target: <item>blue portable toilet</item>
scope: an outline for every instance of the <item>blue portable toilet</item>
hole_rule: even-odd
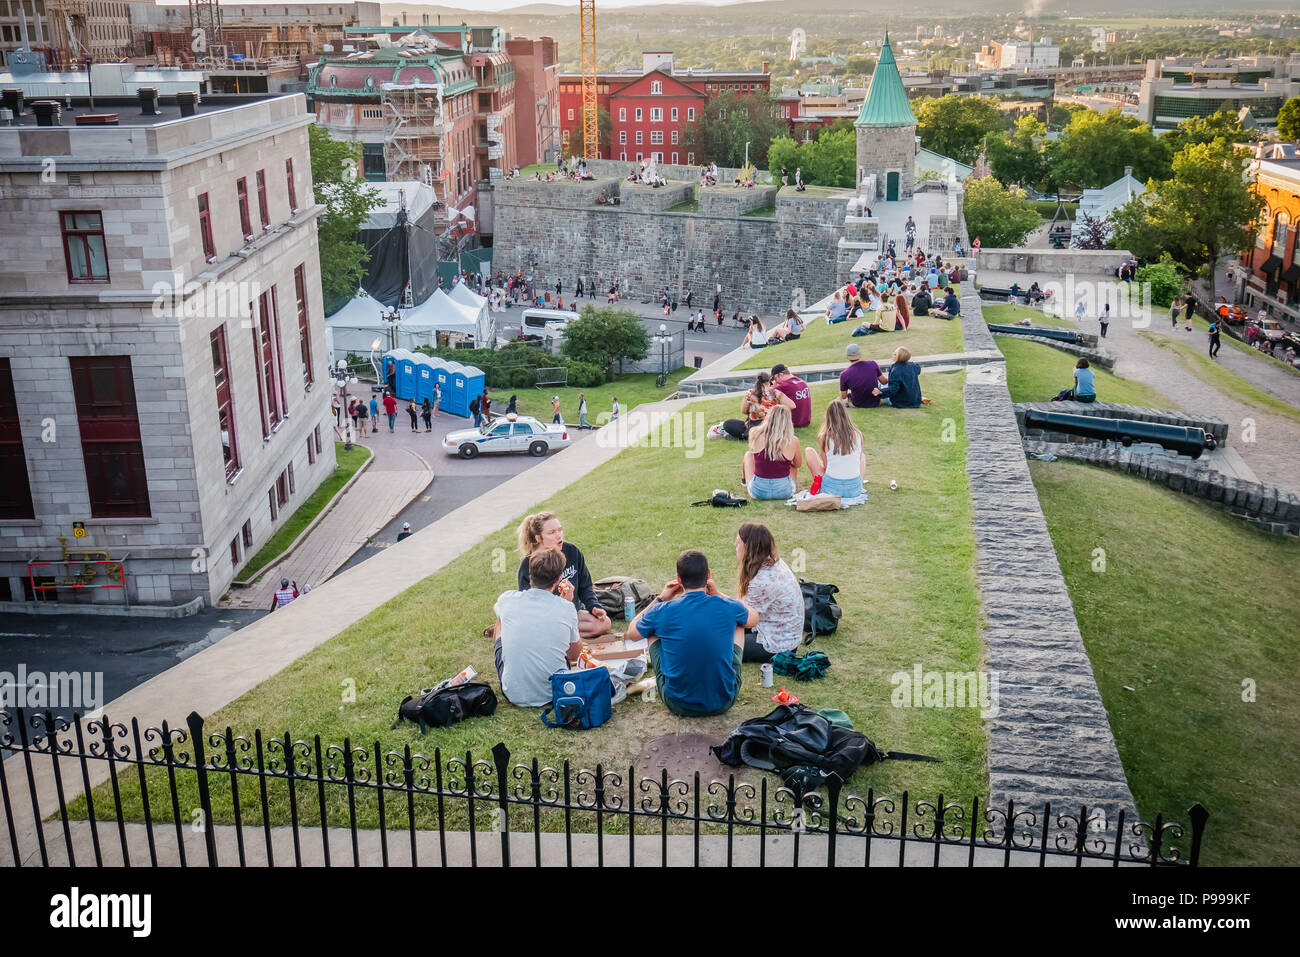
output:
[[[395,397],[404,400],[416,398],[417,403],[418,380],[417,369],[418,361],[424,357],[403,349],[394,349],[384,355],[381,367],[385,374],[386,381],[392,384]]]
[[[476,367],[463,365],[449,360],[440,374],[446,377],[443,394],[443,407],[454,414],[467,417],[471,415],[470,405],[475,397],[482,395],[485,381],[485,374]]]
[[[432,406],[434,399],[434,377],[435,369],[433,364],[436,360],[420,355],[415,363],[416,379],[415,400],[417,404],[421,404],[427,399]]]

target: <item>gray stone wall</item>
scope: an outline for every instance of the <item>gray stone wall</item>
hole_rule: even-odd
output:
[[[588,159],[586,163],[590,174],[599,178],[615,177],[621,179],[626,177],[631,169],[641,165],[639,161],[627,160]],[[699,183],[699,166],[679,165],[659,163],[656,167],[660,175],[669,180],[678,180]],[[721,183],[728,183],[734,181],[738,172],[737,168],[719,167],[717,180]],[[758,169],[756,177],[757,183],[767,183],[771,181],[770,172]]]
[[[739,308],[766,314],[784,313],[804,290],[804,302],[836,285],[836,247],[843,233],[844,205],[843,198],[807,196],[788,188],[777,194],[775,218],[746,216],[734,205],[756,201],[759,191],[704,190],[699,213],[678,213],[632,208],[624,197],[623,206],[603,207],[575,200],[574,186],[599,184],[552,184],[506,181],[497,190],[494,265],[510,275],[519,269],[548,286],[559,276],[568,285],[580,276],[603,292],[617,279],[625,293],[638,298],[655,297],[667,284],[679,298],[692,289],[697,303],[709,310],[716,287],[721,284],[722,305],[727,315]]]
[[[860,185],[865,176],[876,174],[876,199],[881,200],[886,196],[888,173],[896,171],[899,175],[899,199],[912,197],[915,186],[915,163],[916,151],[915,126],[901,127],[862,127],[857,129],[856,157],[858,170],[857,181]]]

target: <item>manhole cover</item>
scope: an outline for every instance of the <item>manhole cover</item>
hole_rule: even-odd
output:
[[[710,750],[712,746],[721,744],[721,740],[707,735],[699,734],[669,734],[650,740],[642,749],[636,763],[639,775],[652,778],[659,777],[661,770],[666,769],[670,779],[690,780],[697,770],[705,782],[719,777],[724,780],[733,770],[719,761]]]

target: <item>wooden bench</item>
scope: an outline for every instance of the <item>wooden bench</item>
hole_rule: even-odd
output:
[[[88,125],[118,125],[119,121],[118,114],[114,113],[106,113],[102,114],[83,114],[75,116],[75,125],[79,126]]]

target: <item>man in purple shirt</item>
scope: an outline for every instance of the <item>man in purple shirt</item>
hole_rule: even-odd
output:
[[[851,342],[846,348],[846,355],[849,361],[848,367],[841,373],[839,382],[842,399],[848,400],[851,406],[861,408],[874,408],[880,405],[879,397],[872,394],[878,383],[880,372],[878,364],[872,360],[862,360],[859,345]]]
[[[810,387],[804,380],[793,375],[784,364],[778,363],[771,369],[771,382],[774,387],[791,399],[794,403],[794,408],[791,413],[793,427],[797,429],[809,426],[812,418],[812,407]]]

